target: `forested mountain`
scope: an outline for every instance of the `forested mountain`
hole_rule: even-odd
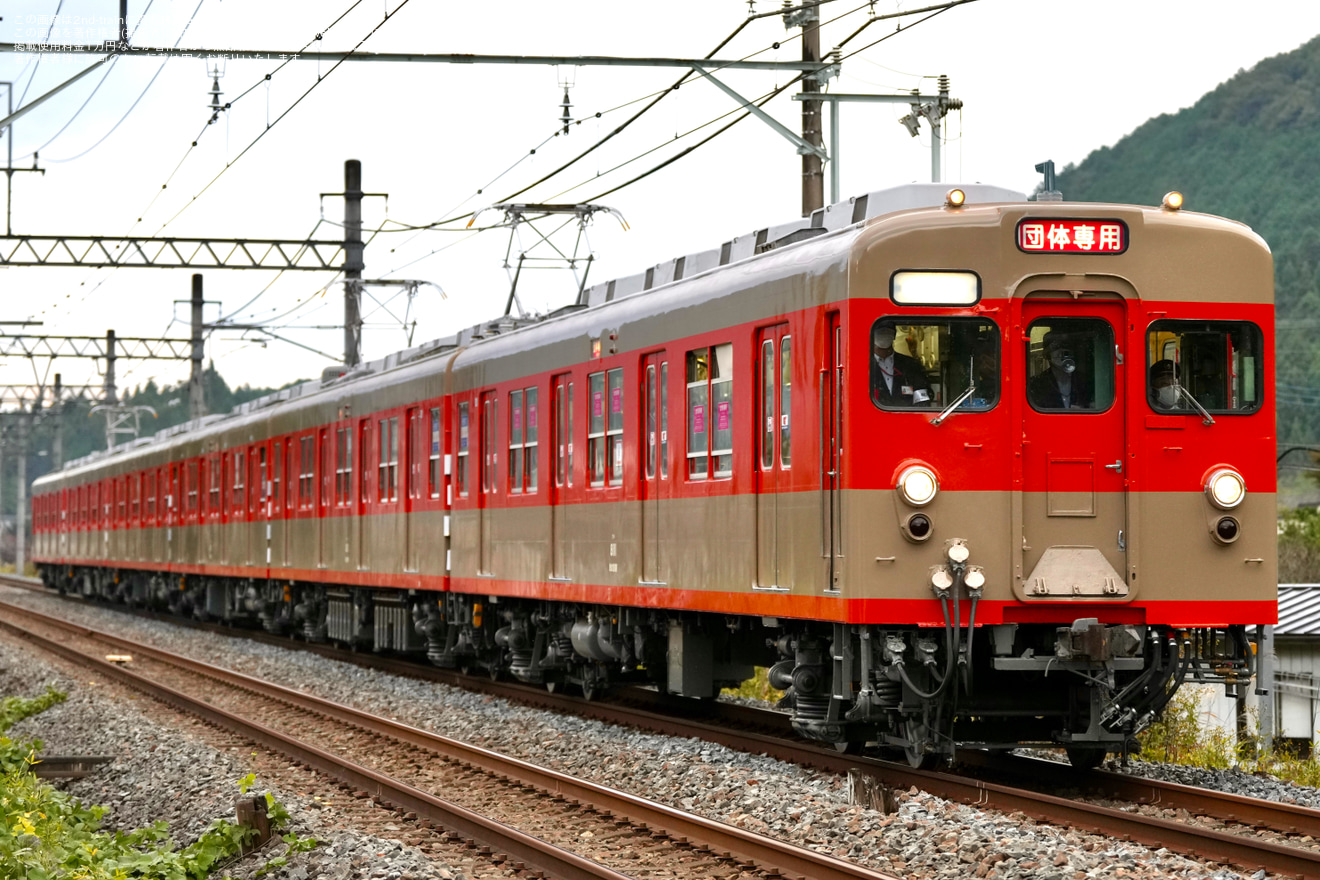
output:
[[[91,413],[92,404],[80,401],[66,404],[61,419],[48,408],[35,422],[30,433],[27,474],[30,481],[51,470],[53,443],[57,421],[62,422],[64,461],[69,461],[106,448],[105,419],[103,415]],[[144,385],[124,394],[121,399],[124,404],[150,406],[157,412],[156,419],[144,413],[141,420],[141,436],[151,436],[161,430],[187,421],[189,412],[187,381],[175,385],[157,386],[153,379]],[[10,417],[0,422],[4,433],[0,440],[0,523],[13,516],[16,502],[16,447],[17,423]],[[205,369],[203,376],[204,394],[208,413],[227,413],[235,406],[278,389],[252,388],[246,385],[232,390],[212,364]],[[121,435],[120,443],[127,442]]]
[[[1186,109],[1151,119],[1113,146],[1096,150],[1081,163],[1061,171],[1055,184],[1068,201],[1107,201],[1157,205],[1166,191],[1177,189],[1186,196],[1186,210],[1217,214],[1247,223],[1268,241],[1275,258],[1276,296],[1278,430],[1280,442],[1320,446],[1320,186],[1320,41],[1320,37],[1292,52],[1264,60],[1248,71],[1242,71]]]

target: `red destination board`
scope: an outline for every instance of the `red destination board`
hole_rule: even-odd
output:
[[[1124,252],[1128,245],[1128,231],[1125,223],[1117,220],[1082,220],[1029,218],[1020,221],[1017,228],[1017,243],[1020,250],[1029,253],[1068,253],[1119,254]]]

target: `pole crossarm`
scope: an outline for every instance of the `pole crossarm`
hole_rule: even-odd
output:
[[[700,66],[694,65],[693,69],[706,77],[708,81],[740,104],[742,108],[752,113],[764,122],[773,130],[794,145],[800,155],[816,155],[823,161],[828,161],[828,156],[824,149],[809,142],[780,123],[762,109],[753,101],[747,99]]]
[[[67,385],[59,387],[59,400],[48,400],[56,390],[50,386],[16,385],[0,385],[0,406],[18,406],[31,410],[34,404],[40,405],[46,403],[54,404],[69,401],[80,400],[101,401],[103,393],[103,387],[99,385]]]
[[[87,358],[100,359],[107,357],[107,341],[105,337],[16,336],[0,334],[0,357],[12,356],[34,358]],[[187,360],[191,358],[192,339],[160,339],[116,337],[114,356],[123,359],[154,359]]]
[[[291,59],[322,62],[354,62],[484,64],[691,68],[698,65],[714,69],[740,69],[814,72],[831,65],[826,63],[797,61],[694,59],[660,57],[493,55],[458,53],[393,53],[256,50],[217,50],[196,48],[129,46],[120,53],[122,57],[174,57],[279,61]],[[102,45],[67,45],[56,47],[41,44],[0,42],[0,53],[30,53],[84,55],[106,52]]]
[[[149,268],[254,269],[293,271],[323,271],[341,269],[337,261],[343,254],[343,243],[338,241],[192,238],[134,238],[91,236],[71,236],[16,235],[0,237],[0,267],[21,266]]]

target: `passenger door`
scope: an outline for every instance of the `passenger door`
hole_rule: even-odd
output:
[[[788,555],[782,551],[783,544],[791,540],[787,527],[788,505],[781,502],[780,492],[788,490],[788,469],[790,465],[791,340],[786,323],[759,330],[757,336],[757,480],[757,586],[761,589],[788,590],[792,589],[792,578],[787,563]]]
[[[1023,301],[1019,329],[1018,365],[1013,374],[1026,377],[1025,387],[1018,391],[1022,417],[1021,490],[1014,495],[1014,510],[1022,540],[1014,584],[1023,600],[1108,600],[1128,598],[1127,567],[1127,473],[1126,404],[1124,391],[1126,304],[1118,295],[1077,293],[1040,292]]]
[[[407,410],[403,454],[406,464],[404,470],[404,495],[402,508],[405,534],[404,571],[415,572],[420,568],[418,556],[420,537],[417,533],[417,516],[413,513],[418,499],[422,498],[426,480],[425,468],[426,450],[425,423],[422,418],[422,410],[414,407]]]
[[[642,583],[662,584],[668,581],[667,569],[662,558],[661,506],[668,493],[669,482],[668,411],[668,364],[664,351],[645,356],[642,366],[641,425],[640,435],[643,448],[640,472],[642,481],[639,494],[641,507]]]
[[[497,435],[498,417],[498,402],[496,392],[483,392],[480,397],[481,413],[481,427],[479,440],[481,455],[480,492],[479,499],[479,574],[493,574],[492,561],[491,506],[495,500],[500,475],[498,451],[500,443]]]
[[[569,580],[567,561],[570,544],[568,537],[568,512],[566,501],[573,484],[573,429],[574,385],[570,374],[563,374],[552,378],[552,415],[551,419],[552,475],[548,486],[551,514],[551,553],[550,580]]]
[[[825,353],[824,368],[819,372],[820,418],[819,469],[821,490],[821,554],[825,562],[824,591],[837,594],[842,578],[843,554],[841,473],[844,459],[843,454],[844,346],[839,312],[830,312],[827,317],[823,349]]]

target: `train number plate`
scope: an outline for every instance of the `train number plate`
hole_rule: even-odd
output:
[[[1026,218],[1020,221],[1017,228],[1017,243],[1020,250],[1029,253],[1065,253],[1122,254],[1128,247],[1128,230],[1126,224],[1117,220],[1094,220]]]

